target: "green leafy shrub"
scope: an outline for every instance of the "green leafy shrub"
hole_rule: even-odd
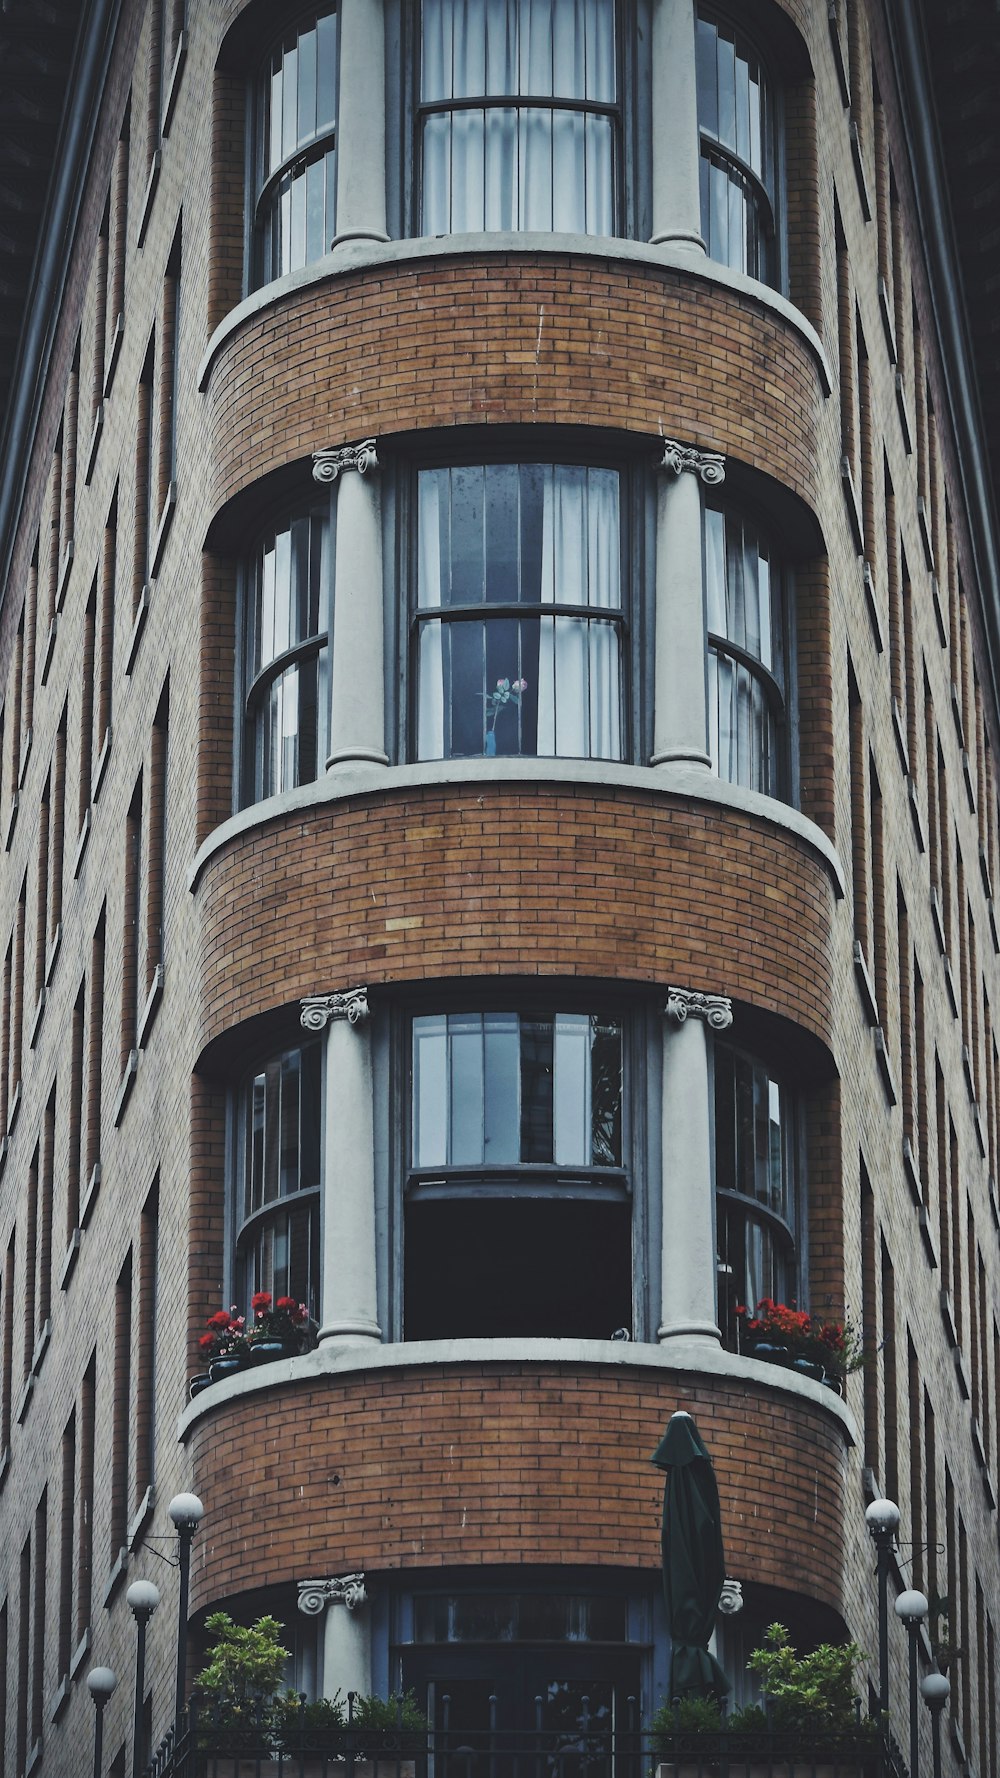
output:
[[[208,1660],[196,1678],[196,1689],[209,1696],[222,1710],[248,1716],[254,1708],[272,1701],[282,1684],[286,1662],[292,1657],[281,1641],[283,1627],[274,1617],[264,1616],[248,1627],[236,1624],[227,1612],[219,1611],[208,1616],[205,1627],[216,1643]]]
[[[409,1736],[421,1736],[427,1733],[428,1723],[426,1715],[420,1708],[412,1690],[399,1697],[384,1699],[377,1696],[359,1696],[354,1699],[352,1721],[355,1729],[397,1732]]]
[[[862,1652],[854,1642],[842,1645],[822,1644],[806,1656],[799,1657],[792,1646],[787,1628],[776,1622],[767,1629],[763,1644],[748,1657],[747,1667],[759,1681],[770,1705],[770,1723],[775,1734],[791,1734],[819,1739],[825,1735],[857,1734],[858,1726],[855,1702],[855,1671]]]
[[[680,1734],[701,1733],[718,1733],[723,1725],[720,1704],[715,1697],[688,1697],[673,1703],[663,1702],[651,1719],[650,1727],[659,1750],[667,1751],[672,1737]]]

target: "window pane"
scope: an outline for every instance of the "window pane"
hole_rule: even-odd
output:
[[[482,1166],[485,1157],[484,1122],[484,1035],[482,1014],[457,1014],[448,1018],[449,1088],[449,1163],[454,1166]]]
[[[590,1066],[591,1031],[589,1015],[561,1014],[556,1017],[554,1037],[554,1161],[561,1165],[588,1166],[591,1161],[591,1089]]]
[[[620,1022],[591,1018],[591,1160],[593,1165],[621,1166],[623,1159],[622,1132],[622,1103],[623,1069],[622,1027]]]
[[[259,84],[256,112],[258,139],[258,201],[254,227],[253,282],[260,284],[316,260],[328,251],[335,228],[334,146],[330,140],[335,124],[336,94],[336,12],[332,12],[287,39],[270,59]],[[295,159],[298,149],[315,144],[305,165]],[[271,186],[267,181],[287,162],[292,162]]]
[[[521,1158],[523,1162],[544,1164],[553,1162],[553,1102],[554,1034],[552,1021],[521,1018]]]
[[[443,1016],[415,1018],[413,1022],[413,1092],[412,1149],[414,1166],[421,1169],[446,1165],[448,1160],[448,1116],[447,1021]]]

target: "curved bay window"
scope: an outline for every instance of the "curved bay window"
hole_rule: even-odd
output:
[[[632,1245],[630,1189],[623,1148],[623,1026],[617,1017],[585,1012],[462,1012],[416,1016],[412,1022],[410,1164],[405,1187],[404,1325],[406,1338],[549,1336],[608,1338],[632,1321]]]
[[[330,248],[335,229],[336,177],[337,15],[333,8],[307,23],[300,23],[284,35],[265,62],[257,87],[255,125],[256,150],[251,284],[253,289],[299,267],[318,261]]]
[[[725,1345],[735,1345],[738,1322],[734,1311],[739,1304],[753,1306],[765,1296],[788,1303],[796,1298],[796,1242],[797,1224],[796,1161],[797,1129],[792,1094],[759,1061],[717,1040],[714,1046],[714,1112],[717,1245],[719,1273],[719,1323]]]
[[[322,1045],[316,1043],[289,1050],[268,1060],[243,1084],[239,1099],[239,1149],[236,1213],[236,1301],[245,1306],[257,1290],[268,1290],[275,1299],[286,1294],[306,1304],[312,1319],[318,1320],[320,1255],[319,1240],[321,1171],[320,1167]]]
[[[775,203],[777,175],[777,122],[774,93],[758,52],[741,31],[708,8],[698,8],[696,56],[701,157],[701,227],[710,257],[775,287],[779,281]]]
[[[421,8],[421,64],[418,121],[422,233],[430,235],[467,231],[526,230],[572,232],[608,236],[616,232],[620,153],[619,79],[614,0],[429,0]]]
[[[623,583],[619,472],[609,468],[531,463],[431,468],[418,473],[418,552],[414,647],[416,658],[416,750],[418,759],[519,756],[619,759],[623,757]]]
[[[786,795],[785,696],[785,618],[782,576],[773,561],[768,540],[752,522],[712,504],[705,507],[705,566],[708,643],[709,734],[712,765],[723,780],[774,796]]]
[[[325,502],[264,536],[247,570],[244,636],[245,719],[242,800],[245,805],[316,779],[325,761],[328,725],[327,642],[332,572],[332,547],[329,504]]]

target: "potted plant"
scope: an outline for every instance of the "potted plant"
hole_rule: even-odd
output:
[[[237,1313],[236,1305],[232,1305],[229,1310],[220,1309],[208,1318],[205,1331],[199,1339],[199,1350],[209,1369],[209,1381],[215,1382],[243,1368],[249,1358],[250,1344],[246,1333],[245,1318]],[[196,1377],[195,1384],[202,1381]],[[192,1394],[197,1392],[192,1385]]]
[[[715,1698],[690,1698],[661,1706],[650,1723],[655,1750],[667,1763],[659,1769],[664,1778],[701,1778],[716,1762],[737,1761],[745,1778],[771,1778],[777,1760],[792,1765],[799,1760],[817,1778],[854,1778],[865,1770],[878,1745],[878,1724],[859,1720],[854,1688],[857,1663],[862,1656],[856,1644],[824,1645],[799,1658],[784,1625],[771,1624],[761,1645],[747,1659],[747,1669],[761,1682],[766,1708],[754,1703],[726,1716]]]
[[[304,1338],[309,1327],[309,1316],[306,1305],[287,1295],[274,1300],[270,1292],[262,1290],[255,1293],[251,1300],[251,1325],[246,1335],[251,1359],[255,1362],[265,1362],[279,1357],[296,1355],[302,1351]]]
[[[843,1321],[815,1321],[806,1311],[766,1298],[759,1301],[752,1315],[743,1304],[736,1307],[740,1331],[738,1338],[740,1349],[767,1362],[779,1363],[839,1389],[846,1375],[865,1363],[861,1335],[847,1316]]]

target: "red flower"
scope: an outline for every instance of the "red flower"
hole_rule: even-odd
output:
[[[200,1337],[198,1343],[201,1350],[208,1350],[214,1348],[216,1341],[215,1336],[210,1333],[205,1333]]]
[[[226,1310],[220,1310],[209,1317],[206,1325],[211,1329],[216,1329],[221,1331],[229,1327],[230,1323],[230,1313]]]
[[[270,1310],[272,1301],[271,1293],[263,1290],[255,1292],[251,1300],[251,1308],[256,1315],[261,1316]]]

